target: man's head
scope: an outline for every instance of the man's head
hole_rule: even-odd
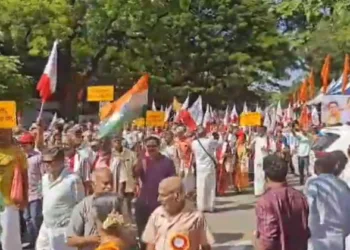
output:
[[[110,192],[112,191],[113,187],[113,176],[111,170],[108,168],[101,168],[94,170],[94,172],[92,174],[92,182],[93,186],[94,194],[98,195],[103,193]]]
[[[154,157],[159,155],[160,143],[160,139],[158,137],[154,136],[150,136],[145,139],[145,144],[147,152],[150,157]]]
[[[176,136],[181,138],[182,137],[184,136],[186,132],[186,128],[183,126],[178,126],[176,129]]]
[[[174,135],[173,134],[171,131],[166,131],[164,135],[164,139],[167,143],[171,143],[173,140]]]
[[[335,169],[335,159],[328,154],[322,157],[318,158],[317,158],[314,164],[315,172],[317,175],[322,174],[333,174],[333,173]]]
[[[276,154],[272,154],[274,155],[269,155],[264,158],[263,161],[263,171],[264,169],[266,179],[270,182],[280,183],[284,183],[286,181],[286,177],[288,172],[288,169],[286,164],[284,160]]]
[[[206,136],[206,130],[201,126],[200,125],[197,129],[197,136],[200,138],[202,138]],[[214,135],[214,132],[213,133]]]
[[[71,132],[73,145],[76,147],[80,146],[83,141],[83,132],[80,126],[77,126],[71,129],[73,130]]]
[[[161,181],[158,192],[159,194],[158,199],[161,204],[164,208],[169,214],[176,214],[183,206],[185,199],[185,194],[183,185],[182,180],[180,177],[170,177]]]
[[[21,146],[26,153],[28,153],[34,149],[35,139],[33,135],[31,133],[27,132],[23,134],[22,135],[19,139],[19,142]]]
[[[64,150],[58,147],[52,147],[50,148],[44,149],[42,153],[42,161],[47,164],[47,169],[48,173],[52,175],[57,176],[60,174],[64,167],[64,159],[65,157]]]
[[[259,128],[258,126],[257,132],[260,136],[264,136],[265,135],[267,130],[266,127],[262,126],[260,126]]]
[[[338,111],[339,107],[338,102],[334,101],[330,102],[329,101],[328,108],[331,115],[335,115],[337,114],[339,110]]]
[[[114,150],[115,148],[118,152],[119,151],[123,149],[123,140],[122,136],[118,135],[114,137],[113,140],[113,144]]]

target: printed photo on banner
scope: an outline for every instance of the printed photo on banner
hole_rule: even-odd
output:
[[[324,96],[322,100],[321,115],[322,122],[328,125],[346,124],[350,124],[350,95],[327,95],[329,96]]]

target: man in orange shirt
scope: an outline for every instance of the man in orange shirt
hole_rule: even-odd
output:
[[[193,139],[189,138],[185,135],[186,133],[186,128],[182,126],[179,126],[176,130],[175,146],[176,146],[180,161],[180,176],[183,177],[185,188],[186,193],[189,193],[194,191],[195,185],[194,170],[193,165],[193,153],[191,148],[192,140]]]

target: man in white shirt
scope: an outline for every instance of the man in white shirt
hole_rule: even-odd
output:
[[[298,141],[297,151],[298,161],[298,166],[300,178],[300,185],[304,185],[305,175],[305,169],[308,175],[309,173],[309,165],[310,161],[309,159],[311,148],[312,141],[311,140],[308,135],[307,131],[303,129],[301,132],[295,132],[293,129],[293,134],[294,134]]]
[[[47,164],[47,172],[43,177],[42,185],[43,193],[43,223],[40,230],[36,245],[36,250],[72,250],[75,248],[68,247],[66,244],[65,234],[74,206],[84,198],[84,188],[81,179],[78,175],[70,173],[68,169],[64,167],[64,154],[63,150],[56,147],[43,150],[42,157],[43,162]]]
[[[198,210],[203,211],[210,212],[214,212],[214,208],[216,188],[216,163],[215,156],[218,145],[217,141],[210,138],[206,138],[205,129],[201,127],[198,130],[197,137],[192,143],[192,150],[194,155],[196,166],[196,176],[197,206]]]

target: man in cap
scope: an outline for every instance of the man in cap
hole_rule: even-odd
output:
[[[24,152],[26,153],[28,165],[28,207],[24,210],[23,217],[26,223],[27,227],[26,227],[29,238],[30,245],[34,247],[36,239],[37,238],[42,221],[42,202],[41,181],[45,171],[40,152],[39,152],[34,149],[35,145],[35,140],[34,136],[30,132],[26,132],[19,138],[19,142]]]
[[[37,241],[36,248],[38,250],[44,250],[48,249],[53,250],[63,250],[74,249],[66,246],[65,234],[74,206],[84,198],[84,189],[80,177],[74,174],[71,174],[64,164],[64,153],[62,149],[55,147],[43,150],[42,159],[47,165],[47,172],[43,177],[43,181],[42,185],[43,191],[43,223],[41,227]]]
[[[20,225],[19,208],[25,208],[27,204],[27,193],[28,189],[27,185],[28,181],[27,168],[27,162],[26,157],[22,150],[18,146],[13,143],[12,133],[12,129],[0,129],[0,192],[4,200],[5,206],[4,212],[0,212],[2,233],[1,238],[2,248],[8,250],[22,250],[20,231]],[[23,190],[17,190],[25,195],[19,199],[21,197],[15,197],[11,195],[12,188],[13,184]],[[22,183],[17,183],[20,179],[18,178],[22,178]],[[19,171],[15,171],[17,167]],[[19,173],[19,175],[15,175],[15,173]]]

